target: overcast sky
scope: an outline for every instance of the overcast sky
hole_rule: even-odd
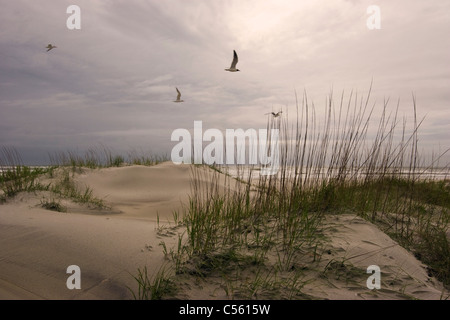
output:
[[[338,101],[341,91],[366,94],[373,79],[372,100],[382,106],[383,99],[390,98],[390,108],[394,109],[400,98],[400,114],[412,119],[412,93],[416,95],[418,116],[426,118],[419,132],[420,144],[427,152],[444,150],[450,147],[450,36],[450,1],[373,0],[369,1],[339,0],[209,1],[205,0],[155,1],[0,0],[0,146],[12,146],[19,150],[27,163],[42,163],[49,159],[48,154],[56,151],[81,150],[102,145],[118,152],[140,150],[156,153],[168,153],[176,143],[170,140],[171,134],[177,127],[192,130],[195,120],[203,120],[203,128],[232,129],[265,128],[268,112],[280,109],[295,112],[295,90],[301,95],[305,90],[317,109],[322,109],[332,88]],[[67,29],[67,7],[74,4],[81,8],[81,30]],[[381,11],[381,29],[369,30],[367,23],[369,5],[378,5]],[[239,54],[238,73],[224,72],[231,64],[233,49]],[[184,103],[172,103],[176,96],[175,86],[180,89]],[[50,42],[58,47],[46,53],[45,48]]]

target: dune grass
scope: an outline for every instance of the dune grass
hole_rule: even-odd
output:
[[[214,166],[213,179],[205,179],[206,168],[192,167],[192,189],[190,201],[182,220],[185,230],[179,241],[177,250],[172,250],[170,258],[176,262],[176,273],[211,279],[222,278],[222,287],[229,297],[259,298],[264,290],[264,298],[309,298],[300,291],[307,281],[302,270],[318,266],[327,251],[321,228],[324,216],[328,214],[350,213],[358,215],[372,222],[429,266],[429,273],[450,287],[449,221],[450,180],[436,180],[429,172],[448,170],[448,164],[439,168],[439,160],[448,150],[426,164],[419,156],[418,133],[422,120],[417,119],[415,97],[412,104],[413,123],[409,127],[405,117],[401,120],[398,114],[398,107],[391,109],[388,100],[384,102],[380,112],[376,113],[375,105],[369,106],[370,91],[363,99],[351,93],[346,101],[343,93],[336,108],[332,94],[327,100],[323,121],[318,121],[315,108],[304,95],[301,104],[297,100],[294,122],[289,122],[289,115],[268,120],[267,129],[276,128],[280,129],[280,169],[275,176],[255,176],[258,172],[257,167],[243,166],[233,178],[228,173],[226,166]],[[322,271],[339,270],[343,269],[342,265],[328,264]],[[344,264],[345,270],[354,270],[352,266]],[[223,184],[218,183],[223,176],[227,181]]]
[[[72,200],[73,202],[87,205],[89,207],[96,209],[110,209],[103,200],[93,195],[93,189],[88,186],[81,187],[76,184],[72,177],[73,173],[71,174],[68,169],[63,167],[57,180],[49,186],[48,190],[61,198],[66,198]]]
[[[77,151],[72,151],[60,152],[53,154],[49,154],[50,163],[55,166],[73,167],[73,169],[88,168],[93,169],[115,167],[130,165],[138,165],[151,166],[169,160],[168,155],[155,155],[150,153],[140,152],[133,150],[129,151],[127,155],[125,156],[121,154],[114,153],[111,149],[104,146],[99,146],[97,147],[92,147],[83,152]]]
[[[175,294],[176,288],[171,278],[170,273],[167,269],[169,267],[163,266],[155,273],[151,276],[148,275],[147,267],[143,267],[142,270],[138,269],[138,276],[133,276],[136,281],[138,286],[138,290],[137,294],[130,288],[128,288],[132,294],[135,300],[160,300],[167,297]]]
[[[48,210],[60,212],[67,212],[67,208],[61,204],[60,198],[59,200],[54,200],[56,199],[49,200],[45,198],[43,198],[40,203],[43,208]]]
[[[152,166],[167,160],[167,156],[147,155],[143,152],[139,154],[135,151],[131,151],[127,157],[114,154],[110,149],[105,147],[89,148],[84,154],[70,151],[49,155],[49,166],[35,167],[24,165],[20,154],[14,147],[1,147],[0,152],[0,203],[4,203],[9,198],[13,197],[21,192],[27,192],[50,191],[55,196],[59,198],[57,202],[53,197],[51,200],[45,198],[41,200],[42,207],[52,210],[64,212],[66,208],[58,205],[60,199],[65,198],[77,203],[84,204],[95,209],[107,209],[109,208],[103,200],[94,196],[93,191],[89,186],[81,187],[76,184],[73,177],[76,172],[82,172],[85,168],[94,169],[117,167],[128,165],[139,165]],[[43,183],[44,178],[54,178],[57,172],[58,176],[56,180],[50,183]]]
[[[25,166],[19,153],[16,149],[9,147],[2,147],[0,150],[0,186],[2,201],[5,201],[8,197],[12,197],[20,192],[27,191],[25,192],[40,190],[47,190],[49,185],[44,185],[39,182],[38,178],[43,175],[52,172],[53,168],[51,167],[44,168],[38,167],[33,168],[29,166]]]

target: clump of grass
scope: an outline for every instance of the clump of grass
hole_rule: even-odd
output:
[[[73,179],[71,179],[70,174],[67,170],[63,170],[62,176],[59,181],[52,185],[49,190],[54,193],[62,197],[68,198],[77,203],[86,204],[95,208],[100,209],[107,209],[108,207],[102,199],[98,198],[93,195],[93,191],[88,185],[83,189],[77,186],[77,185]]]
[[[54,199],[50,201],[47,199],[41,199],[40,205],[45,209],[53,211],[62,212],[67,212],[67,208],[61,204],[61,202]]]
[[[146,153],[142,151],[138,152],[135,150],[128,152],[127,162],[134,165],[152,166],[170,160],[170,157],[166,154],[160,155],[156,155],[151,153]]]
[[[16,149],[3,147],[0,153],[0,189],[2,193],[0,196],[0,202],[5,202],[8,197],[12,197],[21,192],[51,191],[54,194],[60,197],[68,198],[75,202],[89,205],[95,208],[102,209],[108,208],[104,201],[94,196],[93,191],[90,187],[81,188],[71,179],[69,171],[64,166],[61,170],[62,174],[61,178],[55,183],[49,183],[45,185],[40,182],[40,178],[47,175],[53,179],[55,170],[59,167],[54,165],[46,167],[31,167],[23,165],[21,157],[19,153]],[[57,211],[65,209],[63,207],[59,207],[55,201],[42,203],[46,208]],[[89,157],[87,163],[92,166],[97,163],[93,157]],[[114,158],[115,164],[119,165],[122,161],[121,158]]]
[[[446,232],[443,228],[434,226],[427,226],[433,230],[422,229],[417,232],[419,234],[412,247],[417,257],[429,266],[429,273],[442,281],[445,285],[449,286],[450,282],[450,248],[449,239]]]
[[[45,190],[49,187],[43,185],[37,181],[38,177],[45,173],[52,171],[52,168],[32,168],[23,164],[20,154],[18,153],[16,149],[7,147],[2,147],[0,154],[0,187],[3,193],[2,198],[4,200],[9,197],[14,197],[18,192],[28,191]]]
[[[125,162],[125,160],[122,156],[118,155],[119,156],[114,156],[109,162],[110,166],[119,167]]]
[[[175,250],[171,248],[172,249],[167,249],[167,247],[164,241],[161,241],[159,245],[163,248],[163,252],[166,258],[171,260],[174,264],[175,270],[175,274],[180,274],[185,272],[186,254],[186,246],[183,241],[183,235],[185,234],[178,234],[178,236],[177,249]]]
[[[134,151],[129,152],[127,156],[115,153],[111,149],[104,146],[94,147],[89,148],[85,151],[67,151],[49,155],[50,161],[53,165],[67,167],[71,167],[74,172],[81,168],[88,168],[93,169],[113,167],[119,167],[127,165],[137,165],[152,166],[169,160],[168,155],[157,155],[141,153]]]
[[[255,274],[249,279],[244,280],[240,283],[236,293],[235,294],[235,298],[250,299],[257,299],[267,297],[275,297],[280,294],[280,281],[277,277],[276,274],[270,271],[267,272],[261,268],[256,270]]]
[[[158,271],[158,272],[151,277],[148,276],[147,266],[142,269],[138,269],[138,275],[132,277],[137,281],[138,287],[137,296],[134,291],[129,288],[135,300],[161,300],[161,299],[173,296],[176,292],[176,288],[175,284],[169,275],[169,272],[164,265]]]

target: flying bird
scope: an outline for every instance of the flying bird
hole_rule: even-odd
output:
[[[181,96],[181,94],[179,90],[177,89],[179,88],[176,88],[177,94],[178,92],[177,97],[178,98],[174,101],[172,102],[184,102],[184,100],[180,100]]]
[[[45,48],[47,48],[47,52],[54,48],[58,48],[57,47],[51,44],[47,44],[49,45]]]
[[[271,114],[276,118],[281,115],[282,111],[280,111],[276,113],[272,112],[270,113],[266,113],[266,115]]]
[[[235,50],[233,50],[233,58],[230,68],[224,70],[226,71],[235,72],[240,71],[240,70],[236,68],[236,64],[238,63],[238,58],[237,54]]]

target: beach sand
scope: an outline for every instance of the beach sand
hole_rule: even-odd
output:
[[[163,240],[168,247],[176,246],[177,234],[172,232],[162,233],[160,226],[173,224],[173,210],[181,211],[188,203],[191,186],[192,173],[190,165],[177,165],[167,162],[152,167],[134,166],[100,169],[85,169],[73,177],[79,185],[89,186],[96,197],[103,199],[110,209],[98,210],[64,200],[68,212],[56,212],[43,209],[39,204],[42,193],[21,193],[0,206],[0,299],[134,299],[131,290],[136,293],[138,287],[134,278],[139,268],[147,267],[149,275],[156,273],[163,264],[167,263],[160,244]],[[429,276],[424,265],[375,226],[361,218],[349,215],[329,215],[326,219],[325,233],[331,239],[329,261],[347,261],[364,270],[370,265],[378,265],[382,272],[382,289],[374,291],[365,288],[365,280],[359,287],[342,280],[318,279],[305,286],[304,293],[322,299],[441,299],[444,288],[437,280]],[[212,286],[209,291],[206,283],[202,289],[185,293],[189,299],[227,299],[225,292],[218,293]],[[69,265],[78,265],[81,271],[81,289],[67,289],[66,282],[70,275],[66,271]],[[202,166],[205,181],[211,177],[213,171]],[[362,277],[367,280],[368,274]]]

